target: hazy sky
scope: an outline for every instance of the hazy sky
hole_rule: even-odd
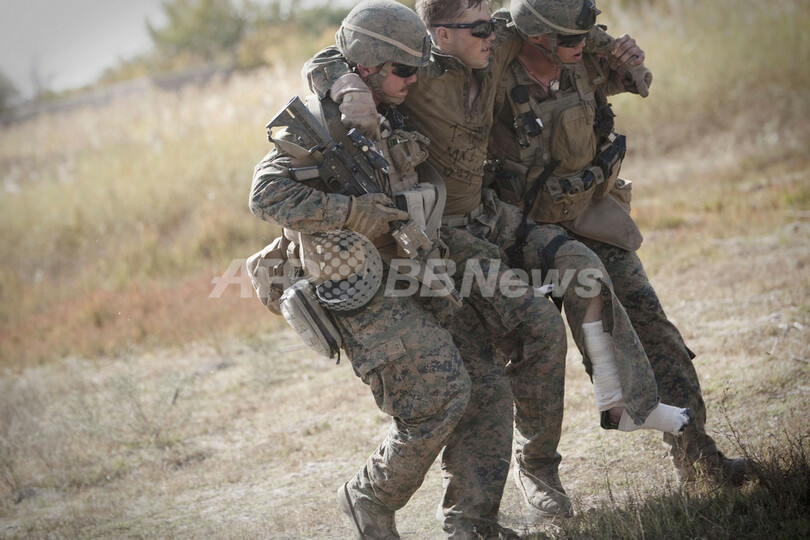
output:
[[[35,68],[49,88],[56,90],[79,86],[94,81],[105,68],[116,64],[120,58],[129,58],[150,49],[151,44],[146,28],[147,19],[158,26],[164,22],[161,0],[0,0],[0,69],[12,79],[20,91],[27,95],[32,89],[32,73]]]
[[[0,69],[13,80],[18,89],[28,96],[32,90],[32,75],[34,68],[50,89],[59,90],[81,86],[95,81],[104,68],[114,66],[119,59],[132,57],[151,49],[151,44],[146,27],[146,20],[159,27],[164,23],[162,0],[0,0]],[[287,0],[287,5],[310,5],[327,4],[350,6],[357,2],[350,0]]]

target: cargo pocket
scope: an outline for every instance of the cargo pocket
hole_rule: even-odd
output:
[[[439,410],[439,403],[434,399],[420,369],[419,359],[412,358],[398,337],[381,344],[373,349],[363,351],[363,368],[357,371],[364,382],[369,385],[377,405],[381,411],[393,417],[408,421],[434,416]]]

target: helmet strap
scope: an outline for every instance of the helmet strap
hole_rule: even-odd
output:
[[[534,47],[550,57],[561,69],[571,67],[577,63],[563,63],[556,52],[557,48],[557,34],[549,34],[551,46],[551,50],[539,44],[533,42],[524,35],[524,40]]]
[[[385,62],[377,72],[367,75],[364,79],[364,81],[381,102],[396,105],[402,104],[403,99],[393,98],[384,94],[382,86],[388,75],[392,62]]]

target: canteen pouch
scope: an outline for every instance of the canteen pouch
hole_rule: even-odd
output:
[[[325,357],[332,358],[337,354],[339,363],[339,352],[342,342],[339,331],[332,318],[321,305],[316,296],[314,287],[307,279],[301,279],[284,292],[280,300],[280,309],[282,314],[287,322],[310,349]]]

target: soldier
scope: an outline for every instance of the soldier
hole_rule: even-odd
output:
[[[680,480],[694,481],[696,467],[715,480],[737,485],[746,478],[747,460],[726,458],[705,430],[706,410],[690,352],[677,329],[668,319],[636,253],[643,238],[629,214],[631,183],[617,177],[625,149],[625,137],[616,133],[608,96],[627,91],[646,96],[652,75],[643,67],[644,53],[628,35],[615,40],[594,26],[597,9],[590,0],[512,0],[510,8],[495,14],[508,19],[524,39],[504,78],[503,104],[491,133],[491,149],[503,166],[495,187],[503,199],[520,205],[536,223],[555,223],[598,255],[609,273],[615,292],[630,317],[653,367],[662,401],[689,408],[694,418],[681,437],[663,434]],[[537,180],[547,168],[550,173]]]
[[[353,479],[341,486],[337,493],[340,508],[349,518],[358,538],[399,539],[394,516],[421,484],[427,471],[444,446],[443,461],[453,468],[475,467],[478,462],[493,465],[485,471],[474,471],[464,489],[475,500],[490,501],[490,490],[500,494],[507,471],[512,428],[512,398],[502,365],[471,355],[465,365],[449,334],[428,309],[430,301],[413,296],[393,297],[382,287],[365,299],[322,298],[331,291],[358,289],[360,271],[352,267],[324,280],[328,266],[324,251],[329,245],[344,241],[332,231],[347,230],[372,240],[388,264],[398,253],[389,233],[392,223],[416,219],[431,237],[436,235],[443,205],[441,182],[425,163],[427,138],[406,128],[397,108],[417,79],[416,73],[430,46],[426,29],[415,13],[393,0],[368,0],[357,5],[346,17],[336,35],[337,45],[367,86],[369,101],[342,99],[343,110],[360,110],[374,118],[370,141],[386,160],[388,168],[374,171],[374,180],[387,193],[348,197],[336,192],[317,168],[318,152],[309,152],[315,142],[291,125],[271,138],[276,147],[256,166],[250,197],[250,210],[262,219],[284,227],[284,236],[248,261],[260,298],[275,310],[287,310],[274,305],[269,283],[261,284],[261,262],[271,251],[289,255],[281,267],[309,280],[301,280],[284,293],[283,299],[298,290],[310,299],[316,293],[330,311],[300,315],[311,323],[305,326],[291,317],[307,343],[331,343],[323,353],[331,356],[338,338],[356,373],[370,388],[380,409],[393,417],[389,434]],[[499,526],[488,505],[454,517],[451,538],[496,537],[518,538],[514,532]],[[306,105],[335,138],[349,148],[354,145],[339,119],[341,112],[333,100],[309,97]],[[556,347],[553,385],[563,385],[565,346],[557,331],[550,333],[558,343],[536,342],[536,349]],[[532,317],[534,305],[546,306],[547,300],[528,297],[507,309]],[[471,432],[486,432],[486,442],[467,452]],[[321,311],[319,302],[308,303],[304,311]],[[400,200],[408,212],[392,207],[391,199]],[[331,324],[335,334],[319,339],[312,337],[328,333]],[[279,115],[291,124],[295,117]],[[431,301],[447,305],[442,297]]]
[[[578,287],[562,287],[555,293],[564,298],[567,316],[578,346],[594,365],[594,387],[603,427],[625,431],[646,428],[676,433],[688,422],[688,412],[659,402],[650,365],[626,314],[613,293],[608,275],[598,258],[582,244],[571,240],[561,228],[549,225],[539,227],[527,220],[517,207],[500,202],[491,190],[482,191],[483,169],[498,83],[523,41],[490,17],[488,1],[459,1],[419,0],[415,8],[431,32],[434,45],[431,61],[420,72],[420,78],[400,108],[432,139],[428,161],[439,171],[447,185],[447,203],[441,234],[455,260],[458,253],[470,253],[466,243],[471,239],[485,240],[509,255],[510,265],[530,272],[537,269],[572,276],[577,284],[594,280],[593,294],[586,294]],[[516,422],[516,480],[527,501],[544,517],[570,512],[570,502],[561,485],[557,473],[560,455],[548,449],[558,442],[562,413],[547,409],[545,425]],[[340,51],[326,50],[304,67],[312,87],[324,96],[331,87],[332,95],[353,96],[350,105],[367,92],[362,84],[350,82],[353,74],[340,70]],[[518,397],[534,382],[525,378],[512,380],[518,418],[522,412]],[[365,128],[373,124],[347,108],[342,118],[345,124]],[[453,484],[465,475],[445,469],[446,493],[458,493]],[[555,321],[547,315],[535,324],[555,325]],[[456,510],[445,501],[443,512],[446,518]],[[525,246],[514,239],[519,231],[525,232]],[[475,322],[465,321],[472,328]]]

